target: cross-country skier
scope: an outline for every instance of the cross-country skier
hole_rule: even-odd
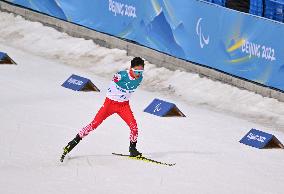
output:
[[[74,139],[68,143],[64,150],[61,159],[61,163],[63,161],[67,153],[68,153],[85,137],[92,131],[98,127],[105,119],[115,113],[117,113],[126,123],[130,129],[130,141],[129,152],[131,157],[142,156],[142,155],[136,148],[137,139],[138,135],[138,129],[137,124],[132,111],[129,104],[129,100],[132,94],[137,88],[140,84],[143,78],[144,65],[144,61],[141,57],[136,57],[131,60],[131,65],[129,70],[120,71],[114,75],[107,92],[105,101],[103,105],[97,113],[95,117],[92,122],[85,127],[81,129]]]

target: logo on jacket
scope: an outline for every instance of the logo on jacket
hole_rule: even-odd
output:
[[[201,24],[202,18],[199,18],[199,19],[196,26],[196,32],[199,38],[200,43],[200,47],[203,48],[204,46],[209,44],[210,39],[209,34],[206,39],[203,33]]]

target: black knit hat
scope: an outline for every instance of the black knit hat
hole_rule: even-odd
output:
[[[140,65],[144,67],[144,60],[140,57],[134,57],[131,61],[131,68],[135,67],[136,66],[140,66]]]

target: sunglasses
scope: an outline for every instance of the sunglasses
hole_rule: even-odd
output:
[[[132,70],[134,73],[134,74],[138,75],[142,75],[144,71],[145,70],[137,70],[132,68]]]

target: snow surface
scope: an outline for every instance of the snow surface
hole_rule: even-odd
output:
[[[280,149],[257,150],[237,142],[253,127],[273,134],[284,143],[284,103],[205,78],[201,78],[195,74],[178,71],[172,71],[147,63],[142,87],[132,96],[131,105],[140,127],[138,148],[145,155],[157,160],[178,163],[173,167],[168,167],[116,157],[110,153],[115,152],[128,153],[129,129],[118,116],[109,117],[98,129],[83,140],[71,153],[68,160],[62,164],[58,161],[63,147],[75,136],[79,129],[90,122],[104,101],[106,89],[114,72],[127,68],[132,57],[127,56],[125,51],[100,47],[89,40],[74,38],[38,23],[27,21],[18,16],[0,12],[0,51],[8,53],[19,65],[0,65],[0,83],[1,87],[0,104],[1,127],[0,146],[0,194],[27,193],[31,194],[46,193],[122,193],[187,193],[276,194],[284,193],[284,152]],[[143,112],[144,108],[155,98],[160,98],[174,103],[188,116],[184,118],[161,118]],[[77,92],[61,87],[62,83],[73,73],[91,79],[102,92]]]

